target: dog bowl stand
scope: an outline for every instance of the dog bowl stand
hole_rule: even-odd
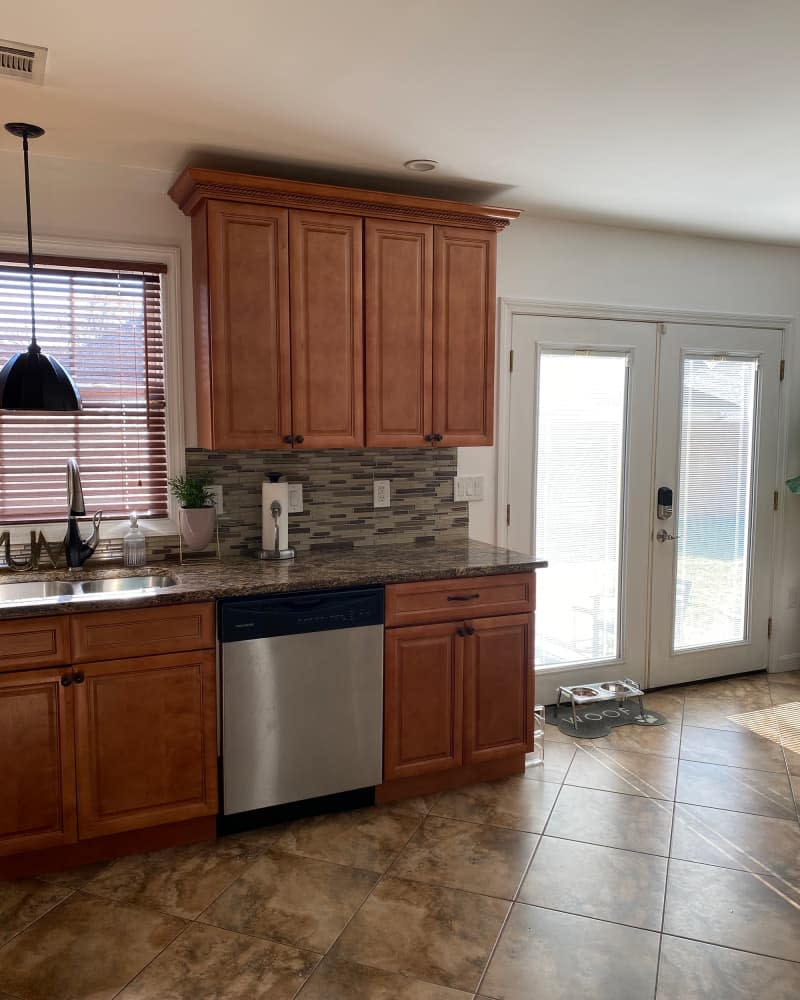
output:
[[[556,719],[563,697],[571,706],[573,723],[576,733],[578,725],[576,711],[576,707],[597,702],[614,701],[623,702],[632,698],[638,699],[641,717],[646,719],[646,714],[643,701],[644,693],[636,682],[626,677],[624,680],[608,681],[596,684],[590,684],[563,686],[559,686],[556,707]]]

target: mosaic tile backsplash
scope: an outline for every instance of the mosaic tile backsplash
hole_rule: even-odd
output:
[[[220,520],[220,535],[223,554],[249,555],[261,548],[261,486],[267,473],[279,473],[286,481],[303,484],[303,513],[289,515],[289,544],[299,551],[356,547],[400,543],[462,541],[468,537],[468,504],[453,502],[453,480],[457,471],[457,449],[252,452],[214,452],[187,448],[186,459],[187,474],[205,476],[209,483],[222,484],[224,512]],[[391,483],[391,507],[373,509],[373,479],[388,479]]]

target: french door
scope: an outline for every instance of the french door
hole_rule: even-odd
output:
[[[766,667],[770,598],[773,498],[776,477],[780,331],[729,327],[578,319],[515,315],[512,333],[508,491],[509,509],[508,546],[549,559],[537,588],[536,649],[537,699],[551,701],[558,685],[629,676],[652,687]]]

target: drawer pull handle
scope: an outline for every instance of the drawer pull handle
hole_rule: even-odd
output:
[[[449,595],[447,598],[448,601],[460,601],[460,602],[472,600],[481,598],[479,593],[475,593],[473,594],[465,594]]]

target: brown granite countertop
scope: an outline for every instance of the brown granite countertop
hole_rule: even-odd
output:
[[[135,569],[126,569],[115,563],[101,563],[76,571],[57,570],[0,574],[0,602],[2,598],[2,584],[43,580],[84,580],[108,577],[167,574],[177,581],[174,587],[137,596],[89,597],[57,603],[46,601],[0,607],[0,619],[16,618],[216,600],[220,598],[309,590],[522,572],[545,567],[547,561],[471,540],[464,543],[371,546],[341,551],[299,553],[295,561],[278,564],[240,557],[213,559],[193,559],[183,564],[170,561],[156,563]]]

